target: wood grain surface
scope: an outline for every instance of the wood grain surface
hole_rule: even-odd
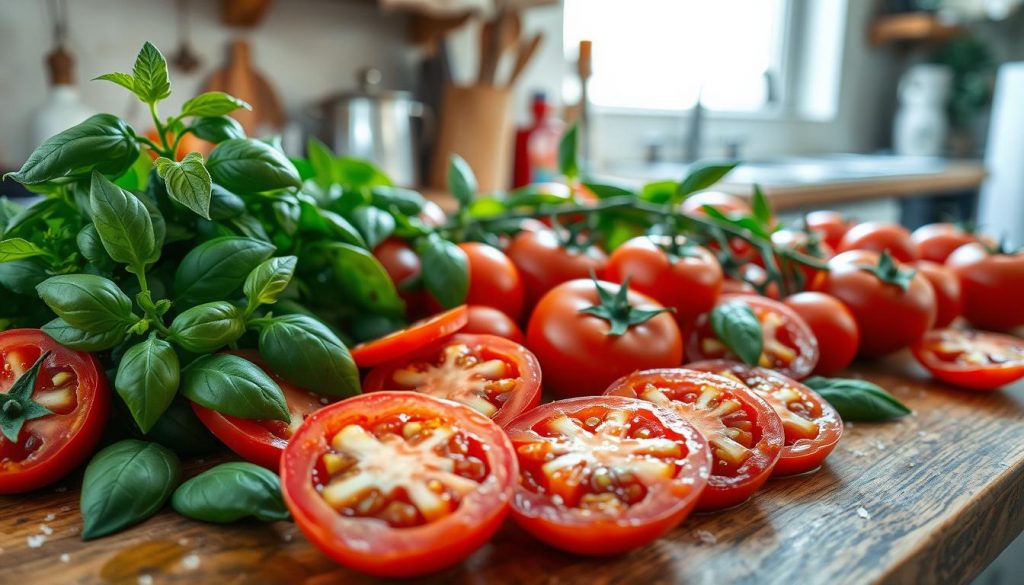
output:
[[[438,584],[461,583],[587,583],[787,584],[842,583],[964,583],[985,567],[1024,527],[1024,384],[986,395],[955,390],[932,381],[904,355],[874,364],[857,366],[853,373],[881,384],[914,409],[914,415],[892,423],[850,424],[840,445],[822,469],[807,476],[771,481],[754,499],[731,510],[692,517],[663,540],[624,556],[605,559],[574,557],[545,547],[507,524],[491,543],[459,566],[424,581]],[[291,523],[214,526],[189,521],[168,510],[124,533],[87,543],[79,540],[78,477],[34,496],[0,497],[0,583],[20,585],[39,583],[143,583],[292,584],[362,583],[370,580],[337,566],[311,546]],[[193,462],[188,467],[192,474],[211,462]]]

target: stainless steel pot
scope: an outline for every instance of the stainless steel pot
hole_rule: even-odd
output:
[[[422,103],[414,100],[411,92],[380,89],[381,72],[371,67],[359,71],[359,90],[335,95],[322,102],[311,114],[320,122],[317,134],[339,155],[358,157],[370,160],[384,170],[397,185],[414,187],[420,185],[417,160],[423,123],[414,123],[418,119],[423,121],[427,112]]]

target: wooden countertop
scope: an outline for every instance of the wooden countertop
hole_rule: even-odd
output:
[[[463,564],[426,581],[433,583],[690,583],[966,583],[983,568],[1024,528],[1024,384],[990,394],[953,390],[924,378],[923,371],[904,356],[857,367],[854,372],[885,386],[916,412],[897,422],[849,425],[840,445],[821,470],[808,476],[770,481],[754,499],[732,510],[692,517],[663,540],[622,557],[590,560],[561,553],[534,541],[510,524],[495,539]],[[368,579],[340,567],[318,552],[291,523],[214,526],[190,521],[167,511],[121,534],[86,543],[79,540],[78,479],[34,495],[0,498],[0,582],[24,585],[32,583],[147,583],[205,583],[327,584],[364,582]],[[42,544],[32,549],[27,542],[44,535]]]

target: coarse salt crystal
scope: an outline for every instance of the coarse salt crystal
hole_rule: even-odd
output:
[[[33,535],[26,538],[28,548],[37,548],[41,547],[46,540],[46,535]]]
[[[182,546],[187,546],[189,542],[188,538],[181,537],[183,538],[178,539],[177,543]]]
[[[70,512],[72,510],[71,506],[63,506],[58,510],[62,513]]]
[[[320,403],[325,405],[329,403],[329,399],[325,397],[322,397],[318,400],[320,400]]]
[[[41,533],[42,533],[48,536],[53,534],[53,529],[49,526],[45,524],[41,524],[39,527]]]
[[[870,513],[862,506],[857,508],[856,512],[859,517],[865,520],[869,520],[871,517]]]
[[[66,563],[70,562],[70,555],[67,553],[62,553],[59,558],[61,562]]]
[[[56,514],[52,513],[48,513],[44,518],[44,522],[47,522],[52,521],[56,519]]]
[[[181,563],[183,567],[187,570],[194,570],[198,568],[200,564],[200,559],[198,555],[194,554],[189,554],[182,558]]]
[[[142,574],[138,576],[137,581],[138,585],[153,585],[153,577],[147,574]]]
[[[697,530],[694,534],[701,543],[712,545],[718,542],[716,537],[710,532],[706,530]]]

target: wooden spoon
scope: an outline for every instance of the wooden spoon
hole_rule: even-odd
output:
[[[543,33],[538,33],[528,40],[522,38],[518,45],[515,62],[508,81],[508,86],[512,87],[532,60],[543,40]]]

